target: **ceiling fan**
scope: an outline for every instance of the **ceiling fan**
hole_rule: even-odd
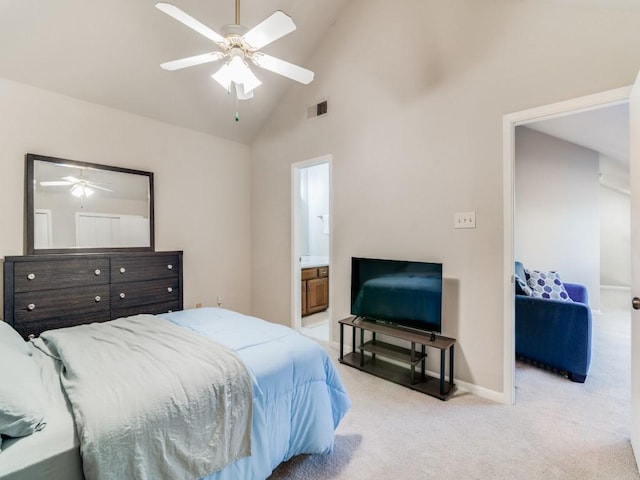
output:
[[[240,24],[240,0],[236,0],[235,23],[221,27],[222,36],[172,4],[160,2],[155,5],[158,9],[214,42],[220,50],[171,61],[161,64],[161,68],[168,70],[175,70],[225,59],[224,65],[211,77],[230,93],[234,84],[237,99],[243,100],[252,98],[254,89],[262,83],[247,65],[250,60],[254,65],[307,85],[314,79],[314,72],[262,52],[260,49],[295,30],[296,26],[290,16],[279,10],[275,12],[250,30]]]
[[[97,183],[89,181],[88,179],[82,178],[79,179],[72,176],[66,176],[58,181],[41,181],[40,185],[44,187],[55,186],[67,186],[71,185],[70,192],[73,195],[77,197],[88,197],[94,193],[93,189],[97,189],[109,192],[114,191],[101,186]]]

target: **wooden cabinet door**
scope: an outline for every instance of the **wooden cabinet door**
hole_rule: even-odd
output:
[[[322,278],[313,279],[307,281],[307,297],[306,301],[307,311],[309,314],[325,310],[328,308],[329,299],[328,284],[328,280],[327,276]]]
[[[303,316],[308,315],[307,294],[307,282],[302,280],[301,285],[301,300],[302,306],[301,311],[302,309],[301,315]]]

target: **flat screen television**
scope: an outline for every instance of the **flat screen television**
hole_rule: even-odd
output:
[[[376,259],[353,257],[351,275],[351,314],[369,321],[384,322],[435,333],[441,333],[442,289],[442,264],[422,262]]]

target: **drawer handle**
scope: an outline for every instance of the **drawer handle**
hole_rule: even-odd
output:
[[[168,264],[167,267],[169,270],[172,270],[173,268],[172,264]]]
[[[120,298],[123,299],[126,297],[125,293],[123,292],[122,291],[119,295]]]
[[[96,276],[99,276],[101,274],[101,270],[100,269],[96,269],[94,272]]]
[[[27,308],[29,311],[33,311],[35,308],[36,307],[35,304],[31,303],[32,304],[28,304]]]
[[[101,301],[101,297],[98,295],[96,296],[95,297],[95,302],[99,302]]]
[[[173,291],[172,287],[168,287],[167,290],[167,292],[171,293]]]
[[[29,273],[27,276],[28,280],[34,280],[35,278],[35,274],[33,273]]]
[[[124,267],[121,267],[119,270],[120,273],[123,274],[127,271],[126,270]]]

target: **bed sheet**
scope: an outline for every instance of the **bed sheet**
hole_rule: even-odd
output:
[[[336,370],[327,353],[320,345],[289,328],[221,308],[203,308],[158,315],[163,318],[196,331],[235,351],[245,363],[253,377],[254,405],[252,431],[252,456],[236,461],[220,471],[206,477],[206,480],[262,480],[268,477],[279,464],[298,454],[324,454],[332,452],[334,441],[334,430],[350,407],[351,403]]]

